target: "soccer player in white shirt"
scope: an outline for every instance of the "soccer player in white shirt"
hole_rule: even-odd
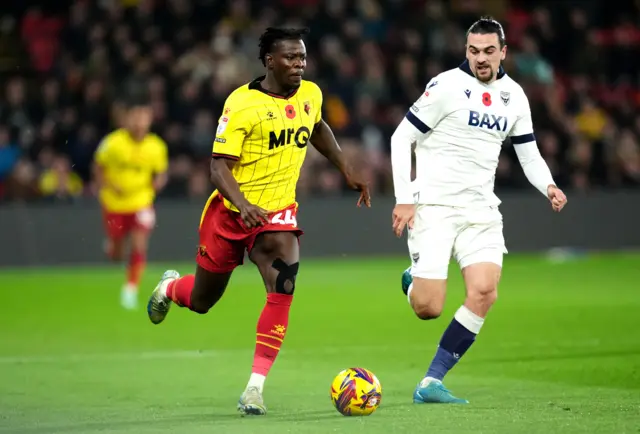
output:
[[[424,378],[415,389],[413,399],[414,403],[469,403],[464,399],[456,398],[442,384],[443,379],[474,342],[488,312],[496,299],[505,248],[502,217],[498,209],[500,201],[493,192],[495,174],[503,141],[510,138],[524,172],[530,183],[548,198],[554,211],[560,211],[567,202],[565,194],[556,186],[547,164],[540,155],[535,139],[528,100],[522,88],[504,72],[501,63],[506,54],[505,36],[502,26],[490,17],[482,17],[467,30],[466,60],[460,67],[444,72],[433,78],[397,128],[391,139],[392,165],[396,205],[393,211],[393,230],[399,238],[408,226],[408,245],[413,265],[403,273],[402,286],[416,315],[424,320],[440,317],[445,300],[448,265],[452,254],[460,265],[466,288],[466,298],[441,338],[436,354]],[[411,182],[411,145],[416,144],[416,180]]]

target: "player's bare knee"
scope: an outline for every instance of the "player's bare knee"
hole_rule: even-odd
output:
[[[424,320],[429,320],[438,318],[442,314],[443,308],[443,303],[438,300],[434,297],[413,297],[414,294],[412,294],[411,301],[411,305],[415,313],[419,319]]]
[[[437,291],[436,292],[430,291],[432,292],[412,293],[411,296],[411,305],[418,318],[422,320],[428,320],[437,319],[442,313],[444,306],[444,301]]]
[[[476,282],[468,286],[467,291],[467,298],[469,302],[488,307],[492,306],[496,302],[498,295],[497,286],[496,282],[490,281],[484,282]]]
[[[215,303],[216,302],[209,297],[205,296],[199,296],[194,290],[191,295],[190,304],[190,310],[196,313],[201,314],[206,314],[212,308]]]
[[[271,265],[277,272],[275,282],[267,288],[268,291],[283,294],[293,295],[295,288],[295,283],[299,267],[299,262],[288,264],[283,260],[279,258],[276,258]]]
[[[109,255],[109,259],[111,262],[118,263],[122,262],[124,259],[124,253],[122,252],[114,252]]]
[[[498,295],[497,289],[501,274],[501,266],[491,263],[479,263],[468,266],[463,269],[463,276],[465,280],[467,299],[467,304],[477,308],[478,312],[473,312],[482,315],[484,315],[492,305],[496,302]]]
[[[191,309],[194,312],[200,314],[204,314],[208,313],[208,312],[212,306],[209,306],[205,304],[201,304],[195,303],[192,302]]]
[[[105,245],[104,249],[109,260],[116,263],[122,262],[124,259],[124,255],[125,251],[123,242],[119,240],[117,241],[108,241]]]
[[[413,283],[413,287],[410,293],[410,303],[414,311],[418,317],[423,320],[429,320],[438,318],[442,313],[444,306],[446,291],[446,279],[426,279],[415,277]]]
[[[230,275],[222,275],[212,274],[200,268],[196,269],[196,280],[191,294],[190,303],[190,309],[195,312],[201,314],[206,314],[221,298],[225,291]]]
[[[436,319],[442,314],[443,307],[433,303],[426,302],[421,302],[415,303],[415,301],[412,305],[414,311],[418,318],[422,320],[429,320]]]

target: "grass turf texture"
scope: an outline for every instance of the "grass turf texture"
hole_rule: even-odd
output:
[[[640,257],[632,254],[597,255],[560,265],[552,265],[540,257],[511,255],[506,258],[500,297],[475,345],[446,379],[451,391],[472,401],[468,406],[412,405],[413,389],[427,368],[441,334],[463,298],[463,285],[456,267],[452,265],[446,313],[438,321],[422,322],[415,318],[399,289],[400,273],[407,265],[404,259],[303,261],[286,342],[265,387],[265,399],[270,414],[262,418],[240,418],[234,406],[248,379],[253,352],[255,324],[264,300],[261,280],[252,265],[239,268],[223,300],[203,317],[174,306],[165,323],[153,327],[142,308],[136,313],[123,311],[118,304],[122,270],[111,268],[80,268],[0,270],[0,432],[23,433],[366,433],[406,433],[420,431],[436,433],[636,433],[640,431],[640,333],[638,329]],[[375,372],[383,386],[382,404],[376,413],[366,418],[345,418],[333,409],[329,397],[329,384],[341,368],[363,366]],[[164,268],[156,265],[147,271],[143,287],[144,301]],[[192,272],[192,264],[181,264],[180,272]]]

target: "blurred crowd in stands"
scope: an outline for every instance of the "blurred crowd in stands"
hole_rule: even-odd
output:
[[[118,96],[140,86],[149,86],[155,117],[154,130],[169,144],[171,181],[162,196],[200,197],[209,194],[208,164],[216,125],[225,98],[231,90],[263,73],[257,46],[259,34],[270,25],[309,26],[307,77],[319,83],[325,94],[324,117],[335,131],[343,148],[369,173],[376,194],[392,193],[388,137],[431,77],[463,61],[466,28],[481,15],[491,14],[505,24],[508,47],[506,72],[523,85],[530,99],[539,146],[561,188],[583,190],[640,186],[640,38],[638,1],[621,0],[615,8],[603,0],[555,1],[477,0],[77,0],[43,3],[24,2],[24,6],[0,7],[0,201],[45,198],[89,197],[94,194],[91,178],[92,155],[102,137],[118,125]],[[299,195],[343,195],[342,179],[319,155],[310,148],[299,186]],[[529,188],[510,145],[506,142],[495,182],[499,190]]]

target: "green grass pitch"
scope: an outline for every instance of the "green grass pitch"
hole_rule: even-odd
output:
[[[538,256],[509,255],[506,259],[499,299],[475,344],[446,380],[453,393],[471,400],[468,406],[413,405],[411,399],[413,389],[427,368],[441,334],[464,297],[458,269],[452,265],[446,313],[438,321],[420,322],[412,313],[399,288],[400,273],[406,266],[406,259],[381,259],[303,260],[287,338],[283,350],[266,383],[265,398],[269,413],[265,418],[242,418],[236,413],[235,404],[248,379],[253,353],[255,324],[264,300],[261,280],[251,264],[238,269],[223,300],[203,317],[174,306],[165,323],[153,327],[142,308],[137,312],[123,312],[118,303],[122,269],[109,267],[0,270],[0,433],[158,433],[278,433],[510,433],[639,433],[640,423],[640,255],[622,253],[594,255],[562,264],[553,264]],[[345,418],[333,409],[329,397],[330,382],[341,369],[352,366],[367,367],[377,375],[383,386],[382,405],[368,418]],[[144,301],[164,268],[158,264],[149,268],[144,279]],[[192,272],[192,264],[179,264],[180,272]]]

